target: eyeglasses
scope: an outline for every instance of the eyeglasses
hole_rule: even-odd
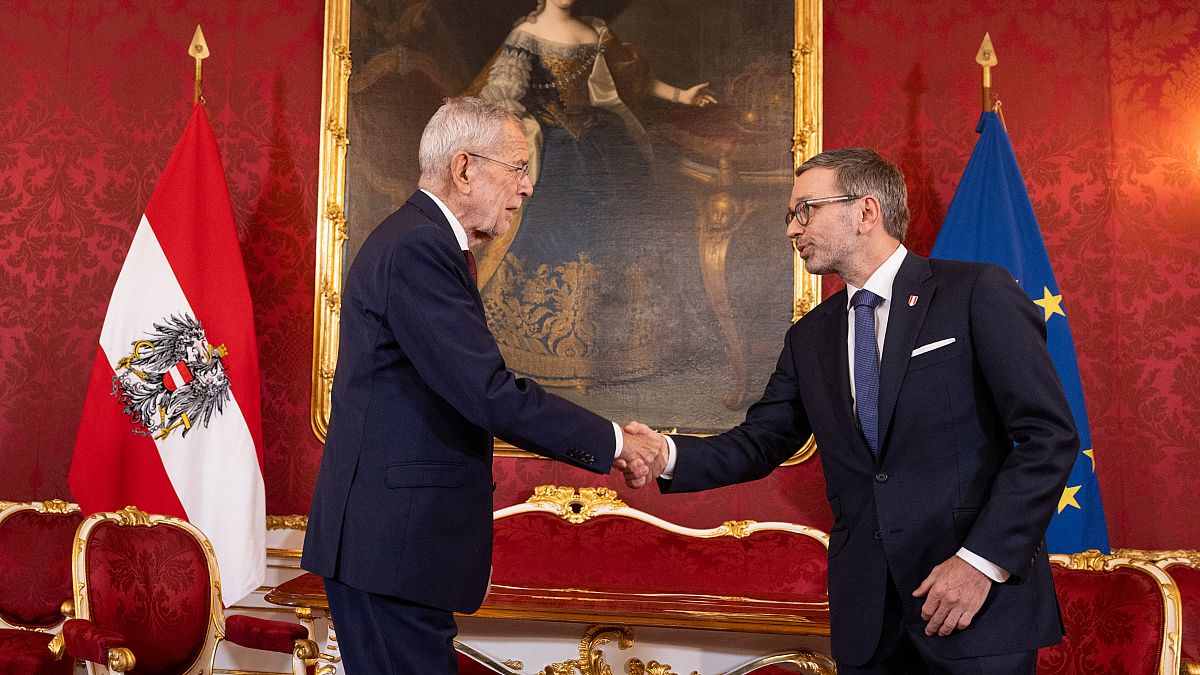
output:
[[[816,207],[834,203],[853,201],[862,198],[863,195],[842,195],[804,200],[798,202],[795,210],[787,210],[785,217],[785,225],[790,226],[795,219],[801,227],[806,226],[810,219],[813,211]]]
[[[529,164],[515,165],[469,151],[466,153],[470,156],[486,160],[503,166],[515,172],[519,180],[527,178],[529,170]]]

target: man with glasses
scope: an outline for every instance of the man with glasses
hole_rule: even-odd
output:
[[[427,124],[419,143],[420,189],[368,236],[347,274],[341,308],[341,334],[329,429],[306,532],[302,567],[323,577],[347,672],[437,675],[456,672],[454,612],[472,613],[480,607],[488,585],[492,538],[492,437],[593,472],[608,472],[616,457],[657,474],[656,439],[628,434],[616,425],[509,372],[486,322],[470,247],[502,235],[533,188],[528,176],[529,153],[520,119],[497,105],[473,98],[448,99]]]
[[[1031,673],[1036,669],[1037,649],[1060,641],[1063,631],[1043,538],[1080,443],[1072,416],[1047,350],[1043,320],[1007,271],[994,265],[924,259],[903,247],[909,217],[903,175],[870,149],[845,149],[822,152],[798,168],[785,221],[789,238],[812,274],[838,274],[847,284],[790,328],[774,374],[742,425],[714,437],[660,436],[660,488],[665,492],[697,491],[761,478],[792,455],[812,433],[818,443],[832,515],[828,573],[832,649],[840,675],[860,673]],[[652,437],[653,431],[634,422],[625,428]],[[626,473],[631,486],[643,484],[642,473]]]

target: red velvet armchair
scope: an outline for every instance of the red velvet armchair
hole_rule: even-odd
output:
[[[1181,628],[1181,611],[1179,590],[1172,578],[1159,567],[1141,560],[1103,555],[1095,550],[1079,554],[1050,556],[1059,601],[1067,633],[1060,645],[1040,650],[1038,665],[1039,675],[1096,675],[1110,673],[1124,675],[1175,675],[1180,669],[1179,639]]]
[[[1133,549],[1119,549],[1113,553],[1121,556],[1146,560],[1154,563],[1167,572],[1179,586],[1182,609],[1183,631],[1180,644],[1181,660],[1181,673],[1185,675],[1200,675],[1200,551],[1184,550],[1158,551],[1149,551]]]
[[[97,675],[134,670],[145,675],[211,674],[216,647],[222,639],[251,648],[291,654],[293,673],[301,675],[317,654],[317,645],[307,638],[307,631],[302,625],[247,616],[225,616],[215,555],[207,538],[195,527],[181,519],[147,514],[131,506],[117,512],[93,514],[83,521],[76,536],[73,568],[76,618],[67,621],[51,648],[87,662],[89,673]]]
[[[0,673],[31,675],[69,675],[74,663],[56,659],[47,647],[66,619],[62,609],[71,599],[71,547],[76,529],[82,519],[78,506],[58,500],[7,504],[0,511]]]

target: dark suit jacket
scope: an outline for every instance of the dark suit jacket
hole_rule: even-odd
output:
[[[694,491],[761,478],[794,453],[811,432],[818,443],[834,522],[830,534],[828,575],[833,655],[840,662],[859,666],[873,654],[880,634],[887,577],[890,573],[902,598],[906,624],[924,627],[919,610],[925,599],[910,596],[929,572],[963,546],[1013,574],[1007,582],[995,585],[971,626],[948,637],[923,637],[937,653],[949,658],[1016,652],[1053,644],[1061,638],[1062,627],[1043,537],[1078,450],[1077,430],[1047,349],[1043,317],[1006,271],[993,265],[924,259],[909,252],[895,279],[880,373],[880,453],[875,460],[853,416],[847,361],[847,299],[845,289],[815,308],[788,331],[780,359],[762,397],[739,427],[711,438],[674,437],[679,452],[672,480],[660,483],[666,492]],[[914,349],[951,337],[954,343],[911,357]]]
[[[303,568],[362,590],[389,595],[437,608],[470,613],[480,607],[488,581],[492,540],[492,434],[525,449],[596,472],[609,471],[616,445],[612,423],[509,373],[485,319],[482,301],[448,221],[430,197],[419,191],[371,233],[351,264],[342,299],[340,348],[332,395],[331,421],[311,507],[302,560]]]

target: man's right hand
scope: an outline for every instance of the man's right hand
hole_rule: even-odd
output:
[[[665,437],[655,432],[646,425],[636,422],[631,422],[623,428],[623,448],[620,456],[614,463],[614,467],[621,471],[628,486],[632,488],[641,488],[656,478],[665,470],[668,458],[668,447]]]

